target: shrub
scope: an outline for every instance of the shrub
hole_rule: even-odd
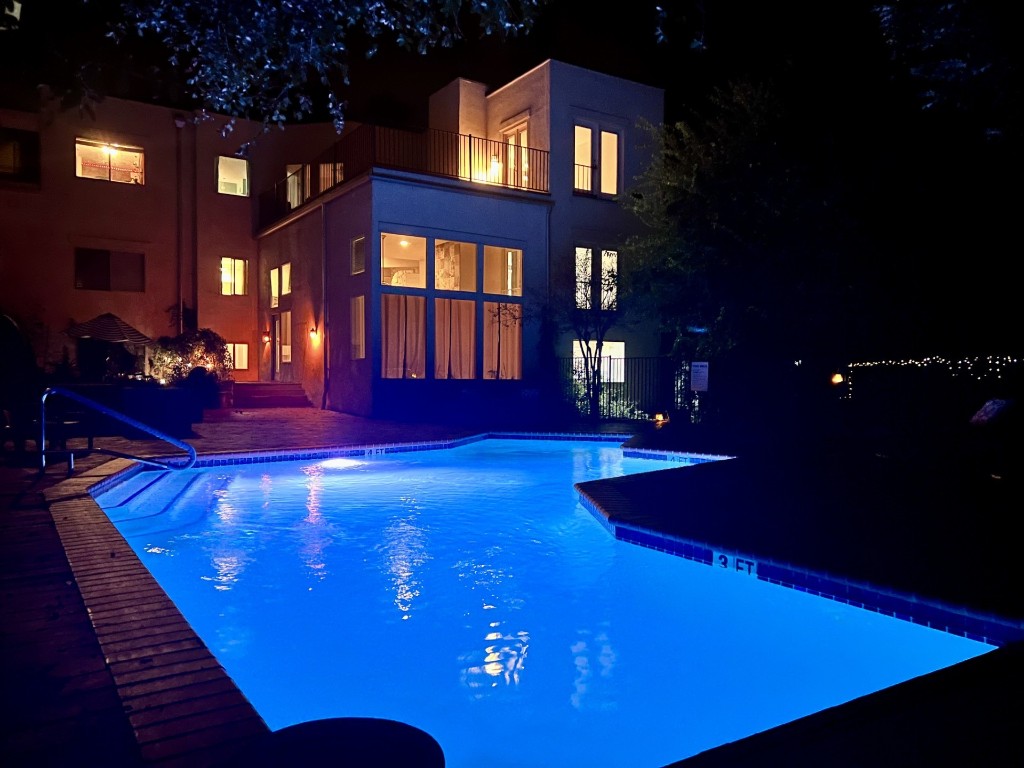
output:
[[[150,371],[153,376],[168,383],[177,383],[186,380],[195,369],[204,369],[216,379],[226,379],[231,377],[232,363],[225,339],[211,329],[199,329],[192,331],[188,331],[175,337],[161,337],[150,357]]]

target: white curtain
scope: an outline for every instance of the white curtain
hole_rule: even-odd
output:
[[[522,379],[522,305],[502,302],[484,302],[484,378],[495,379]]]
[[[435,379],[473,379],[475,375],[475,302],[464,300],[435,299]]]
[[[425,378],[425,297],[394,294],[383,294],[382,299],[382,378]]]

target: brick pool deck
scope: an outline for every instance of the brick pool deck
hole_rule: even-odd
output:
[[[217,766],[268,729],[90,498],[88,488],[128,466],[128,461],[95,454],[78,458],[71,480],[60,462],[41,475],[35,462],[14,462],[7,453],[0,467],[0,595],[3,708],[0,723],[0,761],[10,766]],[[584,484],[584,495],[614,523],[657,533],[671,542],[694,542],[850,582],[874,584],[995,621],[999,632],[1024,627],[1024,598],[1016,520],[1021,510],[1018,480],[966,477],[941,464],[926,468],[884,462],[853,465],[819,449],[802,456],[764,454],[658,473],[654,477]],[[1017,698],[1024,682],[1024,653],[1018,640],[975,659],[683,761],[680,766],[774,765],[887,766],[1019,763],[1024,755]],[[187,440],[201,454],[389,444],[456,438],[487,430],[373,421],[317,409],[211,410]],[[664,432],[639,434],[633,445],[717,454],[730,451],[682,431],[673,445]],[[165,443],[98,437],[96,446],[143,456],[167,455]]]

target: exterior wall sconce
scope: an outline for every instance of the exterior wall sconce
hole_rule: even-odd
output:
[[[264,331],[261,336],[262,343],[269,343],[271,340],[271,335],[269,331]]]
[[[317,329],[315,326],[310,328],[309,333],[310,339],[315,341],[317,339],[318,333]]]

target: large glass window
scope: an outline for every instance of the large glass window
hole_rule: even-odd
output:
[[[595,286],[594,252],[592,248],[577,246],[575,250],[575,299],[576,309],[593,309],[595,295],[599,297],[599,306],[601,310],[612,311],[617,309],[619,274],[619,260],[617,251],[606,249],[600,250],[600,262],[597,281]]]
[[[618,134],[606,131],[601,131],[600,142],[600,192],[604,194],[613,195],[618,193],[618,185],[619,139]]]
[[[593,154],[592,141],[592,128],[576,124],[575,129],[574,176],[574,189],[584,191],[591,191],[592,187]]]
[[[217,191],[221,194],[244,196],[249,196],[248,171],[248,161],[240,158],[221,156],[217,158]]]
[[[426,288],[426,264],[427,238],[393,233],[383,233],[381,237],[381,285],[421,288]]]
[[[116,291],[145,292],[145,262],[143,253],[128,252],[89,248],[75,248],[75,288],[85,290]]]
[[[522,335],[523,309],[521,304],[501,302],[484,302],[484,369],[483,374],[485,379],[522,379]]]
[[[365,359],[365,298],[362,294],[351,298],[350,303],[350,320],[351,360]]]
[[[130,184],[143,185],[145,180],[144,169],[144,152],[143,148],[77,138],[75,143],[76,161],[76,173],[78,177],[104,180]]]
[[[476,278],[477,270],[476,259],[477,249],[476,244],[438,239],[435,243],[434,287],[439,290],[464,291],[477,291]]]
[[[425,346],[426,332],[425,313],[426,301],[424,296],[393,294],[383,294],[381,298],[382,306],[381,332],[382,336],[382,378],[421,379],[425,377]]]
[[[518,249],[512,249],[499,246],[484,246],[484,292],[509,296],[522,296],[522,251]]]
[[[625,342],[604,340],[601,347],[600,368],[602,382],[611,383],[621,383],[625,381],[624,369],[625,349]],[[597,345],[595,341],[584,342],[580,340],[574,340],[572,344],[573,369],[575,378],[579,381],[585,381],[586,362],[584,356],[584,349],[591,360],[597,358]]]
[[[592,295],[592,249],[578,246],[575,250],[575,303],[577,309],[591,309],[593,300]]]
[[[601,250],[601,280],[600,289],[602,310],[617,310],[618,272],[618,252],[613,250]]]
[[[438,298],[435,302],[435,379],[475,379],[476,318],[475,314],[476,302],[469,300],[444,299]]]
[[[232,370],[248,370],[248,344],[242,343],[236,343],[228,342],[226,346],[232,362]]]
[[[528,122],[523,122],[501,131],[503,138],[507,145],[505,169],[506,175],[505,183],[514,187],[521,187],[528,186],[529,173],[528,160]]]
[[[246,295],[247,291],[247,261],[243,259],[238,259],[227,257],[222,257],[220,269],[221,273],[221,295]]]

